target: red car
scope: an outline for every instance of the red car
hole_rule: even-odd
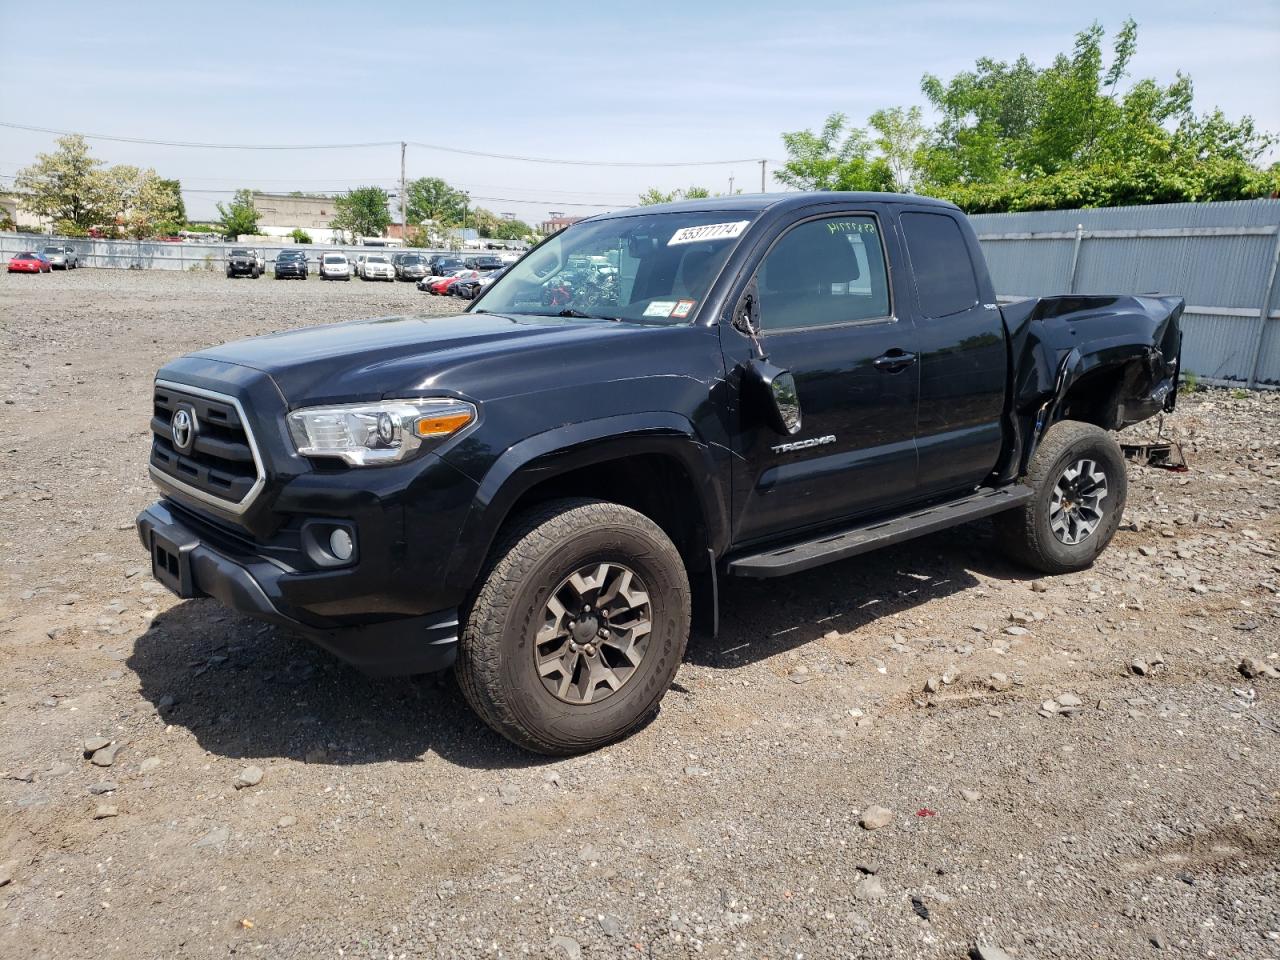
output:
[[[474,279],[480,275],[479,271],[471,270],[457,271],[451,276],[439,278],[427,284],[427,288],[432,294],[447,295],[454,284],[463,279]]]
[[[49,262],[34,252],[25,250],[14,255],[8,262],[8,272],[49,273],[53,270]]]

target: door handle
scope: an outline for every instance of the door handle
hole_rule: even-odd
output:
[[[895,348],[874,360],[874,365],[878,370],[891,373],[900,371],[915,363],[918,359],[916,354]]]

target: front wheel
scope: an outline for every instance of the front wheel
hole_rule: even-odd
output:
[[[488,725],[518,745],[543,754],[567,755],[595,749],[634,731],[654,713],[681,663],[690,627],[690,589],[681,556],[665,533],[648,517],[621,505],[596,500],[574,499],[549,502],[515,519],[494,551],[488,572],[464,622],[455,671],[466,699]]]
[[[1100,555],[1115,534],[1121,519],[1127,496],[1127,473],[1121,448],[1110,433],[1092,424],[1066,420],[1051,426],[1031,457],[1024,482],[1035,490],[1033,497],[1019,508],[996,516],[995,523],[1000,544],[1013,558],[1045,573],[1058,574],[1086,569]]]

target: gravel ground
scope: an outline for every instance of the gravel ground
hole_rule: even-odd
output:
[[[302,641],[202,601],[178,602],[152,581],[130,521],[155,495],[146,476],[150,377],[166,358],[212,343],[304,324],[451,306],[402,284],[230,281],[219,275],[84,270],[49,276],[0,276],[0,751],[0,956],[25,957],[684,957],[1069,958],[1280,958],[1280,679],[1268,675],[1280,662],[1280,396],[1211,391],[1185,396],[1167,426],[1188,443],[1189,474],[1132,466],[1128,521],[1093,570],[1041,579],[998,558],[983,523],[777,582],[725,584],[722,635],[697,637],[657,720],[625,742],[591,755],[555,762],[518,752],[471,717],[448,675],[373,682]]]

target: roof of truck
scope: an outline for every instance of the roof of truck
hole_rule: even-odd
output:
[[[900,202],[957,209],[949,202],[919,195],[881,192],[811,191],[800,192],[741,194],[636,207],[602,214],[589,219],[603,219],[625,215],[677,212],[725,212],[758,213],[768,209],[784,209],[806,206],[816,202],[862,204]]]

